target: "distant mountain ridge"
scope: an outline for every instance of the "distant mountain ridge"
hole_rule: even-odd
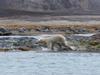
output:
[[[0,6],[2,10],[0,11],[5,10],[14,10],[23,11],[36,12],[40,12],[44,13],[42,12],[47,13],[45,12],[50,13],[59,13],[74,14],[99,14],[100,12],[100,0],[1,0],[0,2]]]

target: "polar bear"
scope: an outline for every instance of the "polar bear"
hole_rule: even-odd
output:
[[[55,50],[56,47],[57,49],[58,50],[62,50],[63,47],[68,47],[66,48],[73,50],[69,47],[68,42],[64,36],[62,35],[50,35],[52,36],[48,36],[37,41],[36,44],[38,44],[38,45],[43,47],[47,47],[48,49]]]

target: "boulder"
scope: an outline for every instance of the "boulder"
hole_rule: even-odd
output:
[[[92,36],[93,41],[94,40],[99,40],[100,42],[100,33],[98,33]]]
[[[11,35],[12,33],[8,30],[4,28],[0,28],[0,35],[2,36],[7,35]]]

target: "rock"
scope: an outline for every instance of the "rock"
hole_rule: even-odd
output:
[[[72,34],[73,35],[69,35],[65,37],[70,41],[87,41],[91,40],[91,37],[81,36],[76,35]],[[84,35],[84,34],[83,33],[83,35]]]
[[[96,40],[100,41],[100,33],[98,33],[92,36],[93,41],[94,40]]]
[[[50,32],[50,28],[47,26],[48,27],[44,26],[41,30],[43,32]]]
[[[62,50],[59,51],[73,51],[73,49],[67,46],[68,47],[63,47]]]
[[[0,48],[0,52],[5,52],[10,50],[6,48]]]
[[[25,28],[21,28],[17,30],[21,33],[23,33],[28,30]]]
[[[0,28],[0,34],[1,36],[8,35],[12,35],[12,33],[8,30],[4,28]]]
[[[89,49],[88,47],[86,51],[89,52],[98,52],[96,53],[100,52],[100,48],[93,48],[89,47]]]
[[[37,39],[33,38],[25,37],[20,38],[18,39],[19,38],[15,39],[18,41],[14,43],[14,46],[25,46],[31,48],[35,48],[36,47],[35,43]]]
[[[21,46],[21,47],[15,49],[23,51],[29,51],[33,49],[25,46]]]
[[[33,50],[37,48],[37,44],[36,46],[35,43],[37,39],[36,39],[33,37],[3,37],[1,38],[0,39],[0,45],[1,51],[5,51],[6,50],[7,52],[8,48],[10,50],[18,50],[18,49],[22,51],[26,51]]]

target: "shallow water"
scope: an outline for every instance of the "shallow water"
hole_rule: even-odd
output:
[[[42,53],[38,53],[30,51],[28,52],[1,52],[0,55],[0,75],[100,75],[100,54],[98,53],[45,53],[47,52]]]

